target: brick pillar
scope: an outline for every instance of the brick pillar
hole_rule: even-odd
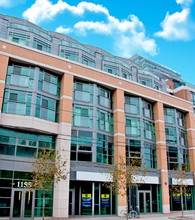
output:
[[[125,123],[124,104],[124,91],[117,89],[116,89],[114,93],[114,158],[115,164],[119,163],[121,160],[121,159],[125,161],[126,157],[125,140]],[[127,206],[126,201],[126,196],[124,196],[118,195],[118,213],[119,215],[122,209],[123,211],[126,206]]]
[[[155,129],[156,131],[156,144],[157,164],[158,168],[161,172],[161,177],[162,197],[162,209],[163,213],[169,213],[170,211],[169,191],[168,171],[167,168],[167,159],[166,142],[166,138],[164,120],[164,114],[163,103],[159,102],[156,102],[154,106]]]
[[[5,56],[0,54],[0,66],[1,64],[0,73],[0,113],[2,112],[3,96],[4,95],[5,83],[7,70],[9,59],[9,57]]]
[[[192,112],[188,112],[186,115],[186,125],[187,129],[188,145],[189,149],[190,163],[190,170],[191,172],[195,172],[195,117],[193,113]]]
[[[63,160],[64,158],[67,162],[66,167],[66,171],[70,172],[70,148],[71,134],[72,112],[72,104],[73,82],[73,76],[68,74],[64,74],[61,81],[61,93],[60,102],[59,123],[59,129],[56,144],[56,148],[61,154]],[[54,191],[53,214],[54,217],[61,218],[68,217],[69,197],[69,173],[67,177],[65,180],[62,180],[55,186]]]

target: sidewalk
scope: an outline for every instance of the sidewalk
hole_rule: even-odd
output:
[[[170,220],[177,216],[181,216],[181,212],[172,212],[174,213],[164,214],[141,214],[139,219],[142,220]],[[67,218],[70,220],[103,220],[125,220],[125,218],[124,217],[112,216],[92,216],[94,217],[88,216],[74,216]],[[185,220],[188,219],[195,220],[195,210],[191,211],[189,211],[184,213],[184,216],[189,218],[185,218]]]

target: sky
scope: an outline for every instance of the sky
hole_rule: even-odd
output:
[[[0,13],[7,15],[25,19],[47,30],[63,33],[77,40],[82,43],[92,45],[103,49],[114,55],[129,58],[134,55],[138,54],[156,62],[180,73],[184,81],[195,85],[195,0],[91,0],[87,1],[69,0],[0,0]]]

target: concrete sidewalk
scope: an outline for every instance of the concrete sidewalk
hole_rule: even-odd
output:
[[[142,220],[174,220],[176,216],[181,216],[181,212],[172,212],[174,213],[164,214],[141,214],[139,219]],[[92,216],[94,217],[88,216],[74,216],[67,218],[70,220],[104,220],[123,220],[127,219],[125,217],[111,216]],[[183,220],[191,219],[195,220],[195,210],[192,211],[188,211],[183,214],[185,215],[183,216],[188,217]]]

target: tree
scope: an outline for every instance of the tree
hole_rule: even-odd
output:
[[[180,196],[181,202],[181,206],[182,216],[180,217],[184,218],[184,202],[183,197],[185,196],[189,189],[189,185],[187,181],[188,173],[188,167],[185,163],[183,166],[179,166],[174,169],[174,182],[172,182],[172,184],[170,188],[170,190],[172,193],[173,194],[178,194]]]
[[[44,220],[45,210],[45,194],[51,190],[52,190],[56,183],[63,179],[66,179],[67,174],[68,174],[66,170],[66,161],[62,159],[62,156],[58,153],[60,152],[53,150],[55,149],[48,149],[44,148],[37,154],[36,154],[33,162],[31,168],[32,178],[32,182],[30,186],[30,188],[37,190],[42,190],[43,194],[42,199],[42,219]]]
[[[112,167],[108,169],[107,178],[109,182],[105,182],[105,186],[110,189],[113,193],[113,194],[121,196],[126,196],[126,204],[127,210],[125,213],[126,219],[128,219],[128,212],[129,214],[128,207],[128,202],[131,199],[127,192],[128,187],[130,187],[130,191],[131,191],[133,187],[139,186],[142,183],[144,183],[144,178],[143,178],[146,174],[146,170],[144,166],[140,166],[141,164],[141,159],[136,159],[138,158],[133,159],[128,163],[127,164],[125,159],[120,158],[120,162],[116,164]]]

